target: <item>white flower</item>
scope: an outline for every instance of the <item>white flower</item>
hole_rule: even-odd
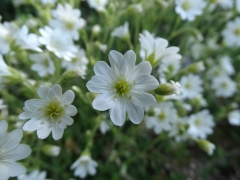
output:
[[[21,49],[25,49],[32,50],[39,52],[43,52],[42,51],[38,46],[40,46],[39,39],[38,41],[38,37],[37,35],[32,33],[28,34],[28,27],[25,25],[24,24],[21,28],[21,29],[18,30],[15,35],[16,43],[16,44],[20,46]]]
[[[77,53],[75,58],[73,58],[69,61],[62,61],[62,67],[66,68],[68,70],[74,70],[78,73],[79,77],[80,75],[83,79],[86,73],[87,68],[88,60],[86,56],[85,51],[83,49],[79,49]]]
[[[233,66],[231,62],[231,60],[229,56],[224,56],[219,59],[220,61],[221,66],[224,71],[229,75],[234,75],[235,73],[234,67]]]
[[[186,76],[183,76],[180,81],[181,86],[181,90],[182,94],[181,94],[183,98],[193,98],[197,96],[202,93],[203,89],[202,84],[203,83],[199,76],[197,75],[190,74]]]
[[[194,138],[201,138],[205,139],[207,136],[208,135],[213,133],[213,127],[215,124],[213,118],[213,117],[209,112],[208,110],[203,110],[195,114],[192,114],[189,118],[190,128],[189,126],[188,133]]]
[[[214,3],[211,5],[215,5],[213,6],[218,5],[219,5],[224,9],[228,9],[233,8],[234,5],[233,0],[215,0],[211,3]]]
[[[239,14],[240,10],[240,0],[236,0],[235,4],[236,2],[236,8]]]
[[[111,66],[109,68],[108,64],[102,61],[96,63],[94,67],[94,71],[96,75],[87,83],[87,87],[91,92],[100,93],[100,95],[96,98],[94,100],[92,104],[94,109],[98,110],[103,111],[110,109],[110,117],[115,125],[122,126],[125,121],[127,111],[129,118],[133,123],[138,124],[141,122],[144,116],[144,112],[143,107],[151,106],[155,101],[155,97],[143,91],[154,90],[159,84],[155,77],[150,75],[152,68],[149,62],[145,61],[142,62],[135,67],[136,55],[132,50],[128,51],[123,55],[116,51],[112,50],[109,54],[109,59]]]
[[[176,118],[176,122],[172,123],[172,125],[168,135],[171,137],[174,137],[175,141],[178,142],[187,140],[189,137],[189,133],[188,135],[187,131],[189,127],[189,118],[187,117],[183,117],[185,118]]]
[[[40,1],[44,4],[55,4],[56,0],[42,0]]]
[[[175,9],[176,13],[180,15],[183,21],[184,20],[193,21],[197,15],[201,15],[204,7],[206,6],[206,2],[202,0],[175,0],[176,5]]]
[[[124,25],[120,26],[116,28],[112,31],[111,36],[120,38],[124,39],[128,39],[130,35],[129,32],[129,23],[127,22],[125,22]]]
[[[225,42],[227,46],[232,47],[240,47],[240,17],[235,18],[233,21],[229,21],[227,24],[227,27],[223,30],[222,35],[223,35],[224,41]]]
[[[219,78],[223,77],[228,76],[228,75],[226,70],[223,69],[227,67],[225,67],[223,68],[220,62],[220,65],[212,65],[209,70],[208,70],[206,74],[208,79],[210,79],[211,81],[212,77]]]
[[[64,32],[69,34],[74,40],[78,40],[79,38],[79,30],[84,27],[85,23],[85,20],[81,18],[80,19],[81,13],[82,12],[78,9],[73,9],[70,4],[65,4],[65,6],[61,5],[63,4],[58,4],[56,10],[52,10],[52,15],[54,19],[53,19],[48,23],[53,27],[62,29]]]
[[[1,54],[5,54],[9,52],[10,50],[10,46],[14,39],[14,35],[18,29],[18,27],[13,23],[5,22],[2,24],[0,23],[0,52]]]
[[[48,87],[40,87],[38,90],[38,94],[41,99],[32,99],[25,102],[24,112],[19,115],[19,119],[31,119],[25,123],[23,127],[23,131],[29,131],[31,132],[37,130],[37,134],[39,139],[44,139],[52,132],[53,139],[56,140],[60,139],[63,135],[63,132],[66,127],[73,124],[73,119],[69,116],[74,116],[77,112],[76,106],[71,105],[74,99],[74,95],[73,91],[69,90],[62,95],[62,87],[56,84],[50,88]]]
[[[39,38],[40,43],[47,46],[46,47],[47,49],[55,54],[57,57],[62,58],[66,60],[71,60],[71,58],[75,57],[76,52],[77,54],[77,49],[74,45],[72,39],[69,35],[65,34],[61,29],[57,28],[53,29],[47,26],[45,26],[44,29],[40,28],[39,31],[42,36],[40,37]]]
[[[141,47],[141,51],[142,51],[144,55],[143,59],[148,61],[154,66],[158,65],[160,61],[162,61],[166,63],[169,61],[176,60],[180,60],[182,56],[176,53],[180,50],[179,49],[178,47],[168,47],[167,49],[168,43],[168,41],[162,38],[155,38],[147,31],[145,31],[144,34],[139,34],[139,39]]]
[[[153,128],[155,133],[158,134],[162,132],[164,130],[168,131],[171,129],[173,121],[175,123],[177,117],[176,115],[176,111],[173,107],[173,103],[171,102],[162,102],[160,103],[155,103],[150,109],[149,107],[150,111],[152,108],[154,115],[155,116],[147,116],[145,117],[146,121],[146,127],[150,129],[151,128]]]
[[[20,175],[26,172],[26,168],[19,164],[15,162],[22,159],[23,159],[27,157],[31,154],[31,150],[29,146],[24,144],[19,144],[22,138],[23,134],[22,130],[18,129],[14,130],[8,134],[6,135],[7,130],[8,126],[7,122],[4,120],[0,122],[0,137],[1,141],[0,146],[0,170],[1,180],[6,180],[10,177],[15,177]]]
[[[104,7],[108,4],[108,0],[87,0],[88,3],[90,7],[96,10],[100,10],[104,8],[106,8]]]
[[[96,174],[96,168],[98,165],[98,163],[96,161],[92,160],[90,156],[86,155],[84,155],[82,156],[73,163],[71,167],[71,170],[76,169],[74,170],[74,174],[76,177],[85,178],[89,173],[92,176]]]
[[[1,90],[4,86],[4,82],[5,83],[8,81],[4,76],[12,75],[11,74],[9,71],[8,67],[4,61],[2,56],[0,53],[0,88]]]
[[[229,112],[228,117],[229,123],[232,125],[240,126],[240,110],[232,110],[234,111]]]
[[[36,63],[31,66],[31,68],[32,70],[37,71],[39,76],[41,77],[45,76],[49,74],[53,74],[55,72],[55,68],[54,64],[49,55],[49,54],[44,53],[42,54],[31,54],[29,57],[30,60]]]
[[[203,98],[202,95],[199,95],[197,96],[193,99],[198,101],[196,102],[202,107],[206,107],[207,106],[207,102],[206,99]]]
[[[169,77],[172,77],[177,74],[181,67],[181,63],[180,62],[178,58],[178,60],[174,59],[170,59],[165,61],[164,61],[159,64],[159,66],[158,71],[157,71],[161,79],[162,78],[166,76]]]
[[[100,124],[99,128],[102,134],[106,134],[106,132],[110,130],[110,126],[108,124],[104,119]]]
[[[40,170],[35,170],[33,171],[28,175],[25,174],[18,176],[18,180],[45,180],[46,178],[46,173],[45,171],[41,172],[38,171]]]
[[[229,77],[227,76],[223,76],[221,77],[213,78],[212,81],[211,87],[212,85],[212,87],[215,91],[216,96],[221,97],[225,97],[225,98],[233,96],[237,91],[237,87],[236,83]]]

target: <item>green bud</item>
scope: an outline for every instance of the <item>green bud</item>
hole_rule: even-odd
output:
[[[160,84],[157,89],[154,90],[155,93],[162,96],[175,94],[178,95],[180,94],[180,89],[179,91],[180,85],[178,82],[176,83],[173,81],[169,81],[172,83],[170,84],[171,83],[164,84]]]
[[[189,73],[197,73],[201,72],[205,70],[205,67],[202,61],[197,62],[193,63],[192,64],[188,66],[185,70],[186,71]]]
[[[141,13],[143,10],[143,8],[141,4],[133,4],[129,6],[128,7],[127,9],[128,13],[136,14],[134,13]]]
[[[209,154],[207,155],[212,155],[214,150],[215,150],[215,145],[207,140],[203,139],[196,139],[196,141],[201,149],[206,152]]]
[[[58,156],[60,152],[61,148],[59,146],[51,145],[44,145],[41,150],[42,150],[43,153],[49,156]]]

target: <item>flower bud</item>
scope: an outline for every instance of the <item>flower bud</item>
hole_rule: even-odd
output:
[[[189,73],[197,73],[201,72],[205,70],[205,67],[202,61],[197,62],[193,63],[186,68],[186,71]]]
[[[215,150],[215,145],[207,140],[203,139],[197,139],[196,141],[201,149],[208,153],[208,155],[212,155],[214,150]]]
[[[92,34],[94,37],[98,36],[101,31],[101,29],[100,25],[97,24],[93,26],[92,29]]]
[[[58,156],[60,152],[61,148],[59,146],[51,145],[44,145],[42,148],[43,153],[49,156]]]
[[[180,86],[181,86],[177,81],[176,83],[173,81],[169,81],[172,83],[170,84],[171,83],[164,84],[160,84],[156,90],[155,88],[155,93],[162,96],[175,94],[178,95],[180,94]]]

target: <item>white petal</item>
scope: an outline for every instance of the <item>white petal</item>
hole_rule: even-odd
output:
[[[52,130],[52,128],[50,128],[48,124],[45,124],[43,127],[37,130],[37,134],[38,138],[43,139],[44,139],[49,136],[49,135]]]
[[[96,174],[96,168],[92,165],[94,164],[89,163],[87,167],[87,169],[90,175],[92,175],[92,176]]]
[[[103,93],[107,91],[109,91],[110,87],[111,79],[109,77],[101,75],[96,75],[92,77],[90,81],[88,81],[86,85],[89,90],[89,91],[97,93]]]
[[[52,88],[54,92],[56,97],[59,98],[62,96],[62,89],[60,85],[56,84],[53,86],[52,87]]]
[[[79,166],[74,172],[74,175],[77,176],[82,177],[80,178],[85,178],[87,174],[87,170],[85,166],[83,165]]]
[[[115,73],[118,73],[118,68],[120,67],[120,63],[123,57],[124,56],[120,53],[114,50],[111,50],[109,53],[109,57],[108,55],[109,61],[110,63],[112,68],[114,69]]]
[[[1,180],[8,180],[9,178],[9,172],[8,168],[5,164],[1,163],[3,164],[0,164],[0,170]]]
[[[71,90],[66,91],[62,96],[61,101],[61,102],[66,105],[66,104],[70,105],[73,101],[75,97],[75,95],[73,91]]]
[[[144,91],[153,90],[157,88],[159,84],[159,83],[156,78],[150,75],[142,75],[138,77],[137,77],[136,81],[136,85],[134,86],[134,90],[139,90],[137,91],[141,90]]]
[[[16,148],[11,151],[7,151],[7,152],[3,154],[3,158],[4,160],[9,159],[16,161],[19,160],[24,159],[30,155],[31,154],[31,150],[29,146],[24,144],[19,144]]]
[[[113,72],[112,70],[106,62],[102,61],[98,61],[94,66],[94,71],[96,75],[100,75],[107,76],[109,78],[113,77]]]
[[[114,102],[113,97],[108,94],[102,94],[98,96],[93,100],[92,104],[93,108],[100,111],[104,111],[111,108],[114,104]]]
[[[130,102],[130,103],[127,104],[127,112],[130,119],[133,123],[138,124],[142,121],[144,116],[144,112],[143,107],[141,107],[137,106]]]
[[[65,114],[66,112],[69,116],[73,116],[77,114],[77,110],[75,106],[71,105],[68,105],[65,109]]]
[[[135,105],[142,107],[147,107],[153,105],[155,102],[156,101],[154,96],[150,94],[143,92],[141,94],[139,93],[134,93],[131,100]]]
[[[10,151],[12,150],[18,146],[22,138],[23,134],[22,130],[20,129],[15,129],[6,136],[4,141],[3,142],[2,141],[0,145],[1,149],[4,149]]]
[[[136,66],[135,65],[134,72],[135,77],[137,77],[141,75],[150,75],[151,71],[152,71],[152,67],[150,63],[148,61],[144,61],[142,62]]]
[[[28,100],[25,102],[25,106],[27,109],[28,110],[31,112],[35,112],[39,110],[44,104],[44,101],[37,99],[30,99],[32,100]]]
[[[126,103],[124,103],[124,100],[120,98],[118,98],[115,104],[110,110],[110,117],[113,123],[118,126],[122,126],[124,124],[126,117]]]
[[[18,176],[25,173],[26,172],[26,168],[23,166],[13,161],[7,161],[9,162],[4,162],[5,165],[8,166],[9,172],[10,177],[13,177]]]
[[[47,96],[50,90],[50,88],[48,87],[40,87],[38,90],[38,94],[42,100],[47,100]]]
[[[45,124],[46,123],[45,120],[41,119],[43,120],[39,119],[40,120],[33,118],[31,119],[30,120],[26,122],[22,128],[25,132],[26,131],[32,132],[43,127]]]
[[[3,121],[0,121],[0,137],[6,136],[5,135],[7,131],[8,125],[6,121],[5,120],[1,120]]]
[[[58,139],[62,138],[64,130],[64,129],[61,128],[57,125],[55,125],[52,129],[52,135],[54,140],[60,140]]]

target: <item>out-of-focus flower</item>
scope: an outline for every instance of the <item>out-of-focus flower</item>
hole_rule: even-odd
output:
[[[44,4],[55,4],[56,0],[42,0],[40,1]]]
[[[234,21],[229,21],[227,24],[226,28],[224,29],[222,33],[224,39],[224,43],[225,42],[227,46],[232,47],[240,47],[240,17],[238,17],[233,20]]]
[[[228,117],[229,123],[232,125],[240,126],[240,110],[232,110],[234,111],[229,112]]]
[[[92,29],[92,33],[95,37],[96,36],[101,32],[101,26],[98,24],[97,24],[93,26]]]
[[[50,88],[48,87],[40,87],[38,91],[38,95],[39,95],[41,99],[32,99],[25,102],[24,112],[19,115],[19,119],[31,119],[25,123],[23,127],[23,131],[29,131],[31,132],[37,130],[37,134],[39,139],[45,139],[52,132],[53,139],[56,140],[62,138],[64,130],[67,126],[73,124],[73,119],[69,116],[74,116],[77,112],[76,106],[70,105],[73,101],[75,96],[72,90],[67,90],[62,96],[62,90],[61,86],[56,84]]]
[[[240,0],[236,0],[235,4],[236,2],[236,8],[239,13],[240,11]]]
[[[24,144],[19,144],[23,136],[23,134],[22,130],[18,129],[14,130],[8,134],[6,135],[7,130],[8,126],[7,122],[5,120],[1,120],[3,121],[0,121],[0,136],[1,140],[0,147],[0,170],[1,180],[6,180],[10,178],[8,177],[15,177],[20,175],[26,172],[26,168],[19,164],[15,162],[22,159],[23,159],[27,157],[31,154],[31,150],[29,146]]]
[[[183,117],[185,118],[177,118],[175,122],[173,123],[172,124],[171,128],[168,135],[171,137],[174,137],[175,141],[178,142],[187,140],[190,136],[189,135],[187,131],[188,131],[189,125],[189,118],[187,117]]]
[[[233,8],[234,4],[233,0],[212,0],[212,4],[210,5],[213,5],[215,8],[216,5],[220,5],[223,9],[228,9]]]
[[[165,61],[162,61],[159,65],[158,71],[157,71],[160,77],[162,78],[166,76],[169,77],[171,77],[177,74],[181,67],[181,64],[179,59],[175,60],[177,59],[169,59]]]
[[[206,2],[202,0],[175,0],[176,5],[175,9],[176,13],[180,15],[183,21],[184,20],[193,21],[197,15],[201,15],[203,10],[206,5]]]
[[[7,108],[7,105],[5,105],[3,99],[0,99],[0,110]]]
[[[162,38],[155,38],[147,31],[145,31],[144,34],[139,34],[139,39],[141,46],[141,51],[144,52],[143,55],[143,59],[149,61],[153,67],[157,65],[162,61],[167,63],[169,61],[177,60],[181,59],[182,56],[177,53],[179,50],[179,48],[177,47],[168,47],[167,49],[168,43],[168,41]]]
[[[205,139],[207,136],[208,135],[213,133],[213,127],[215,124],[213,118],[213,117],[209,112],[208,110],[203,110],[195,114],[192,114],[189,118],[190,128],[189,126],[188,133],[194,138],[200,138]]]
[[[108,124],[104,119],[100,124],[99,128],[102,134],[104,134],[108,131],[110,130],[110,126]]]
[[[85,178],[89,173],[92,176],[96,174],[96,168],[98,165],[98,163],[96,161],[92,160],[92,158],[88,155],[84,155],[82,156],[73,163],[71,167],[71,170],[74,170],[74,174],[76,177]]]
[[[29,175],[25,174],[18,176],[18,180],[46,180],[46,173],[45,171],[41,172],[38,171],[40,170],[36,170],[32,171]]]
[[[234,75],[235,73],[234,67],[233,66],[231,62],[231,60],[229,56],[224,56],[219,59],[220,60],[220,64],[223,70],[229,75]]]
[[[180,95],[184,98],[192,98],[196,97],[200,94],[201,94],[203,90],[202,83],[203,83],[199,76],[197,75],[190,74],[186,76],[184,76],[180,79],[181,89],[182,94]]]
[[[73,58],[69,61],[62,61],[62,67],[66,68],[68,71],[73,70],[77,72],[79,76],[81,76],[83,79],[86,73],[87,68],[88,60],[86,56],[85,51],[83,49],[79,49],[77,53],[75,58]]]
[[[53,74],[55,72],[55,68],[54,64],[49,55],[49,54],[44,53],[42,54],[31,54],[29,57],[30,60],[34,62],[34,63],[31,67],[32,70],[37,71],[38,75],[41,77],[45,76],[49,74]]]
[[[106,111],[104,110],[110,109],[110,117],[113,123],[118,126],[122,126],[125,121],[127,111],[129,118],[133,123],[138,124],[141,122],[144,116],[144,112],[143,107],[147,107],[152,105],[155,101],[154,96],[143,91],[154,90],[159,84],[155,77],[150,75],[152,68],[149,62],[145,61],[142,62],[135,67],[136,55],[132,50],[128,51],[123,55],[116,51],[111,50],[109,54],[109,59],[111,67],[105,62],[101,61],[96,63],[94,67],[94,71],[96,75],[87,83],[87,87],[91,92],[100,93],[100,95],[96,98],[94,100],[92,104],[94,109],[101,111]]]
[[[111,36],[120,38],[126,40],[128,40],[130,38],[129,29],[129,23],[127,22],[125,22],[124,25],[120,26],[116,28],[112,31]]]
[[[78,50],[76,46],[74,46],[71,36],[65,34],[64,35],[64,31],[58,28],[53,29],[47,26],[45,26],[44,29],[40,28],[39,31],[42,36],[40,37],[39,38],[40,43],[41,43],[46,46],[47,49],[55,54],[57,57],[62,58],[69,61],[72,59],[70,58],[74,58],[77,51]]]
[[[25,25],[24,24],[21,28],[21,29],[18,30],[15,35],[16,43],[16,44],[20,46],[21,49],[25,49],[32,50],[39,52],[43,52],[42,51],[38,46],[40,46],[39,39],[38,41],[38,37],[37,35],[32,33],[28,34],[28,27]]]
[[[62,29],[64,32],[69,34],[74,40],[78,40],[79,38],[79,30],[84,27],[85,23],[85,20],[81,18],[80,19],[81,13],[82,12],[78,9],[73,9],[70,4],[65,4],[65,6],[61,5],[63,4],[58,4],[56,10],[52,10],[52,15],[54,19],[53,19],[48,23],[53,27]]]
[[[104,9],[102,8],[106,8],[104,7],[108,4],[108,0],[87,0],[88,3],[90,7],[98,11],[99,10]]]
[[[4,82],[5,83],[8,81],[4,76],[12,75],[11,74],[8,68],[8,67],[4,61],[2,56],[0,53],[0,88],[1,90],[4,86]]]
[[[128,11],[134,13],[142,13],[143,12],[143,8],[141,4],[139,3],[137,4],[133,4],[129,6],[128,7]]]
[[[212,87],[215,91],[216,96],[221,97],[226,97],[224,98],[230,97],[234,95],[235,92],[236,94],[237,88],[236,84],[230,77],[226,76],[222,76],[220,77],[219,77],[212,79],[212,83],[211,85]]]
[[[154,132],[157,134],[161,133],[164,130],[168,131],[171,129],[172,125],[172,123],[175,123],[177,116],[176,110],[174,109],[173,104],[172,102],[162,102],[160,103],[156,103],[150,108],[149,109],[153,111],[153,116],[147,116],[145,117],[146,121],[146,127],[150,129],[151,128],[153,128]]]

